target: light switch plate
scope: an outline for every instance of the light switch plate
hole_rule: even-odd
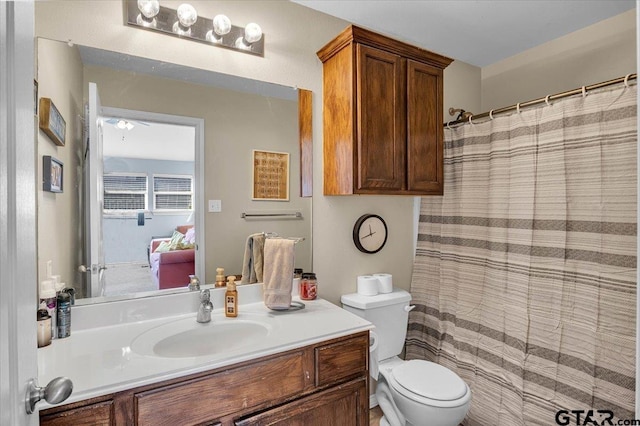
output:
[[[209,200],[208,203],[208,211],[211,212],[221,212],[222,209],[221,204],[221,200]]]

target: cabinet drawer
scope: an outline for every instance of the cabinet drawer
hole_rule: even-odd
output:
[[[40,423],[43,426],[65,426],[69,425],[80,426],[110,426],[115,424],[113,408],[113,401],[106,401],[101,403],[93,404],[69,410],[54,414],[41,414]]]
[[[303,355],[301,351],[276,358],[221,372],[205,377],[162,388],[136,394],[134,399],[137,413],[137,424],[142,425],[189,425],[210,422],[232,413],[269,403],[278,402],[302,392],[305,388]]]
[[[316,386],[323,386],[344,381],[355,376],[366,374],[368,367],[368,332],[350,339],[326,345],[320,346],[315,348],[315,353],[316,373],[315,382]]]
[[[289,426],[293,425],[316,426],[338,425],[343,426],[365,426],[369,424],[368,401],[368,396],[366,379],[362,378],[309,396],[288,404],[243,419],[235,422],[235,426]]]

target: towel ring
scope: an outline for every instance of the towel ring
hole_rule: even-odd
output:
[[[291,301],[290,306],[286,308],[268,308],[274,311],[280,312],[284,312],[301,310],[305,308],[305,304],[301,302],[297,301]]]

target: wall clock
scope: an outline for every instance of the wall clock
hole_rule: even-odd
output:
[[[353,229],[353,240],[355,245],[361,252],[371,254],[376,253],[383,248],[387,240],[388,230],[385,222],[380,216],[373,214],[364,214],[356,222]]]

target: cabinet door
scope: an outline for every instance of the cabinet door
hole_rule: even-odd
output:
[[[442,70],[415,61],[407,60],[407,112],[408,186],[408,191],[422,191],[426,194],[442,194],[443,186],[443,127],[441,122],[442,118]]]
[[[365,426],[369,424],[368,401],[368,393],[365,379],[360,379],[342,386],[338,386],[265,412],[235,422],[236,426],[255,426],[266,425],[275,426],[279,425],[296,426],[325,426],[330,425],[351,426]]]
[[[406,60],[397,55],[359,44],[357,44],[357,133],[356,191],[362,193],[376,193],[375,189],[388,190],[398,190],[405,189],[406,149],[406,119],[405,72]]]

